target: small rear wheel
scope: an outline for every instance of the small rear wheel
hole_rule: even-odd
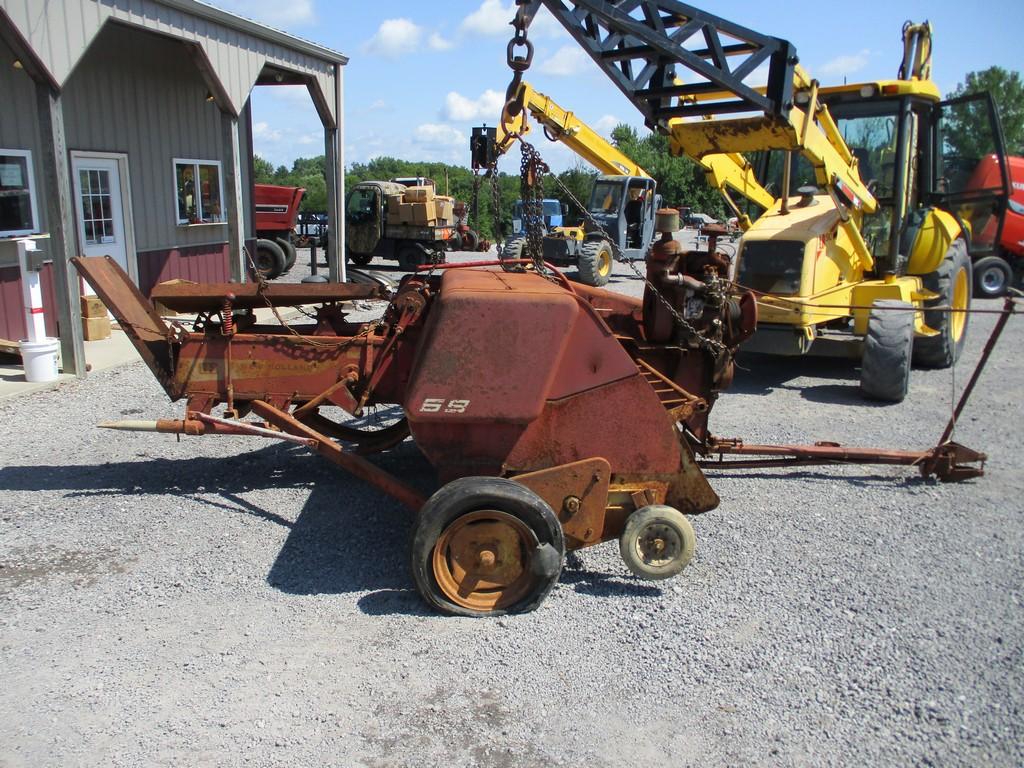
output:
[[[418,265],[426,261],[426,256],[416,245],[407,244],[399,247],[397,254],[397,260],[400,268],[405,271],[415,271]]]
[[[348,252],[348,257],[350,261],[358,266],[365,266],[371,263],[373,257],[372,254],[364,253],[355,254],[357,253]]]
[[[988,256],[973,263],[974,296],[980,298],[997,298],[1004,295],[1013,282],[1013,271],[1009,264],[1002,258],[998,256]]]
[[[559,580],[565,553],[565,543],[560,523],[551,508],[531,490],[511,480],[491,477],[465,477],[448,483],[433,495],[419,512],[413,534],[411,565],[417,589],[429,604],[444,612],[466,616],[480,616],[527,612],[536,609]]]
[[[867,334],[864,342],[860,386],[862,393],[869,398],[893,403],[903,401],[909,389],[909,381],[914,343],[914,307],[907,302],[892,300],[876,300],[869,315]]]
[[[695,550],[696,538],[691,524],[683,514],[674,508],[666,505],[647,505],[630,514],[619,540],[621,556],[629,569],[640,578],[652,580],[667,579],[680,573],[692,559]]]
[[[613,259],[613,253],[610,244],[605,240],[591,240],[583,244],[578,261],[579,279],[583,284],[595,287],[600,287],[607,284],[612,273]]]

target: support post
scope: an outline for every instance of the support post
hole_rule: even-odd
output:
[[[80,301],[80,278],[69,262],[77,252],[76,222],[73,208],[68,150],[66,144],[61,96],[46,83],[36,81],[37,108],[41,138],[41,165],[43,173],[47,215],[46,219],[52,252],[62,368],[65,373],[85,377],[86,369]]]
[[[222,127],[223,166],[224,172],[230,269],[231,281],[236,282],[245,282],[247,273],[245,257],[243,251],[245,241],[243,208],[244,204],[242,181],[239,128],[239,117],[222,111],[221,123]]]
[[[331,282],[347,281],[347,272],[345,255],[345,231],[343,215],[344,197],[344,175],[342,114],[343,94],[341,65],[334,65],[334,90],[333,94],[334,118],[334,126],[325,126],[325,163],[328,216],[330,231],[329,243],[325,250],[329,271],[329,278]]]

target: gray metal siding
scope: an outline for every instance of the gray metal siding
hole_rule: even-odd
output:
[[[36,196],[37,218],[42,233],[46,231],[43,178],[40,169],[40,138],[35,84],[25,71],[13,67],[14,55],[4,42],[0,39],[0,91],[3,101],[0,111],[0,148],[31,150]]]
[[[206,101],[207,88],[183,43],[108,22],[70,77],[63,93],[65,127],[69,149],[127,153],[128,158],[137,251],[227,241],[227,225],[177,226],[173,158],[222,160],[221,113],[215,103]]]

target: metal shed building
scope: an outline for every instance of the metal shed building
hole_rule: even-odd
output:
[[[345,55],[191,0],[0,0],[0,338],[19,339],[26,332],[15,240],[39,235],[48,334],[60,336],[64,372],[84,374],[79,277],[68,261],[76,255],[108,255],[118,260],[145,294],[159,281],[178,278],[200,281],[243,281],[247,273],[243,244],[252,250],[254,237],[250,95],[256,85],[305,84],[324,126],[329,220],[338,237],[332,237],[328,257],[331,280],[343,279],[344,236],[339,209],[343,198],[342,108]]]

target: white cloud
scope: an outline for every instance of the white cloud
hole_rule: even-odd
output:
[[[487,89],[476,99],[471,99],[453,91],[447,94],[444,107],[442,113],[446,119],[459,121],[487,120],[496,122],[499,118],[505,102],[504,96],[496,90]]]
[[[745,85],[755,87],[762,86],[767,84],[770,72],[770,65],[767,63],[763,63],[752,71],[743,81]]]
[[[417,143],[439,146],[452,146],[459,145],[468,147],[468,140],[464,134],[450,125],[429,123],[418,126],[415,131],[415,139]]]
[[[573,45],[566,45],[558,49],[555,53],[540,64],[539,69],[542,73],[554,76],[569,76],[584,73],[590,66],[587,55],[579,48]]]
[[[311,105],[313,103],[309,91],[305,85],[269,85],[265,86],[259,86],[260,93],[265,94],[284,102],[307,104]]]
[[[862,69],[867,65],[871,52],[867,49],[864,49],[854,54],[841,55],[831,60],[820,67],[819,71],[827,75],[837,76],[851,74]]]
[[[428,45],[432,50],[439,51],[447,51],[454,47],[454,43],[436,32],[430,34],[428,41]]]
[[[593,129],[598,133],[606,136],[610,135],[612,130],[617,126],[624,121],[611,114],[603,116],[593,123]]]
[[[513,29],[510,24],[515,15],[515,7],[513,3],[504,4],[499,0],[484,0],[479,8],[467,16],[460,25],[460,30],[466,33],[485,36],[497,36],[508,33],[510,37]]]
[[[281,139],[282,135],[281,131],[277,129],[271,128],[267,122],[258,122],[253,124],[252,131],[254,138],[265,141],[273,142]]]
[[[308,145],[321,144],[324,142],[324,138],[323,134],[309,133],[300,136],[295,139],[295,143],[302,145]]]
[[[423,33],[422,28],[406,18],[387,19],[380,25],[375,35],[363,45],[364,52],[389,57],[401,55],[417,48]]]
[[[316,20],[313,0],[290,0],[286,4],[276,0],[217,0],[217,6],[229,12],[267,25],[286,29],[311,24]]]
[[[389,109],[388,105],[383,99],[378,99],[372,103],[367,107],[367,111],[371,112],[378,111],[385,111]]]

